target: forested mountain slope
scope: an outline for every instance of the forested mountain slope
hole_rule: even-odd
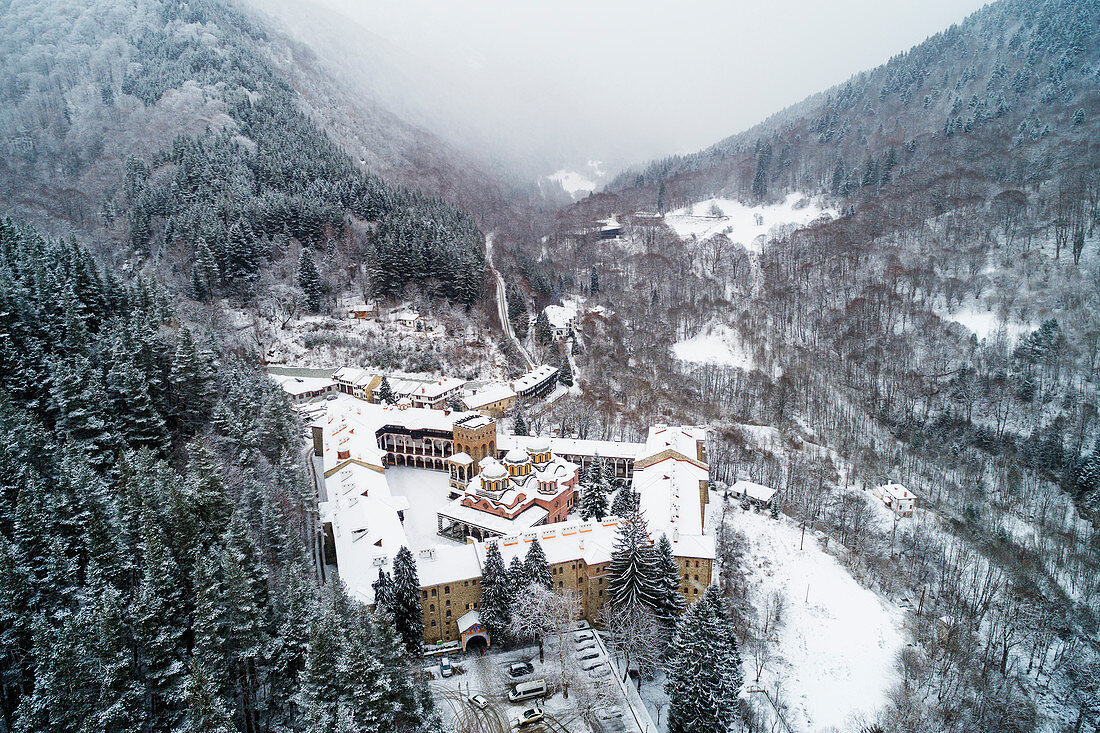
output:
[[[360,158],[350,157],[323,129],[319,100],[329,98],[308,82],[309,64],[294,64],[287,45],[230,3],[217,1],[0,2],[0,130],[5,148],[0,160],[0,430],[0,716],[2,731],[432,731],[441,727],[426,690],[410,673],[404,645],[386,614],[369,614],[331,582],[322,591],[315,492],[302,468],[302,423],[285,396],[262,371],[263,358],[226,316],[223,300],[254,310],[263,298],[280,298],[288,308],[321,309],[357,276],[369,293],[396,294],[407,288],[469,307],[482,295],[483,236],[471,215],[439,196],[451,174],[421,169],[418,133],[382,112],[373,113]]]
[[[1100,3],[1002,0],[886,64],[696,155],[660,161],[561,212],[555,227],[525,249],[517,274],[539,305],[561,296],[584,301],[573,358],[583,395],[556,403],[546,420],[585,437],[609,437],[649,422],[706,422],[715,427],[713,475],[728,481],[747,477],[775,487],[785,512],[827,533],[855,576],[894,599],[923,597],[922,615],[913,620],[913,647],[899,658],[900,683],[882,721],[897,730],[1062,730],[1096,719],[1100,657],[1095,641],[1100,599],[1097,517],[1100,509],[1100,107]],[[866,507],[871,487],[899,480],[919,496],[920,520],[877,529]],[[799,209],[816,204],[840,213],[802,226],[779,226],[759,240],[725,210],[756,208],[759,228],[777,200]],[[613,215],[622,226],[618,238],[593,237],[593,222]],[[677,234],[683,222],[696,223],[701,234]],[[721,358],[685,348],[704,342]]]
[[[1003,0],[990,5],[877,68],[858,74],[842,85],[797,104],[754,127],[693,155],[672,157],[617,177],[606,189],[649,207],[671,208],[717,195],[760,198],[790,189],[848,197],[876,191],[901,175],[920,175],[925,183],[958,171],[999,184],[1021,187],[1040,183],[1069,164],[1084,168],[1097,163],[1087,149],[1100,127],[1100,39],[1094,31],[1100,22],[1100,5],[1090,0]]]
[[[442,295],[468,304],[479,296],[483,254],[481,236],[469,216],[437,198],[387,183],[368,170],[373,165],[403,170],[402,178],[416,182],[408,152],[432,141],[380,111],[374,115],[378,132],[361,140],[362,162],[347,157],[304,111],[311,106],[271,61],[293,50],[232,5],[205,2],[124,2],[8,3],[3,15],[5,58],[0,96],[9,153],[0,164],[0,195],[11,211],[62,232],[66,225],[116,238],[175,274],[178,280],[213,281],[220,286],[250,279],[268,263],[285,257],[292,242],[313,247],[338,245],[348,255],[371,256],[375,272],[390,272],[393,280],[379,286],[399,291],[407,278],[438,281]],[[361,224],[381,224],[373,239]],[[407,263],[409,268],[392,269],[393,260]],[[292,80],[300,83],[305,72],[299,68]]]

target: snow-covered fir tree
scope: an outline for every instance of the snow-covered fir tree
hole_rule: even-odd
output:
[[[485,562],[482,571],[480,612],[482,621],[494,643],[506,639],[506,634],[511,624],[511,600],[510,579],[499,549],[495,542],[487,546]]]
[[[680,591],[681,575],[667,535],[662,534],[656,545],[656,604],[653,608],[654,614],[670,639],[674,633],[678,620],[685,607],[685,601]]]
[[[321,279],[308,249],[303,248],[299,259],[297,282],[303,292],[305,308],[311,312],[316,312],[320,310],[324,287]]]
[[[739,695],[743,682],[740,657],[732,625],[721,608],[721,598],[716,586],[710,586],[703,595],[683,616],[671,648],[665,690],[670,700],[667,720],[669,733],[727,733],[736,722]]]
[[[608,513],[608,498],[611,488],[604,461],[597,455],[587,471],[582,484],[582,491],[579,510],[583,519],[591,519],[602,520]]]
[[[633,515],[639,508],[639,498],[637,494],[629,483],[624,485],[615,492],[610,509],[610,514],[619,517],[628,517]]]
[[[525,578],[527,584],[535,584],[548,590],[553,589],[553,580],[545,553],[537,537],[532,542],[527,552],[524,563]]]
[[[396,402],[396,398],[387,376],[383,376],[378,388],[378,400],[381,404],[388,405],[394,404]]]
[[[409,655],[418,653],[421,647],[424,626],[420,598],[420,586],[414,557],[409,549],[403,546],[397,553],[393,562],[392,610],[395,626]]]
[[[607,571],[608,601],[612,608],[627,608],[639,603],[655,610],[661,600],[657,553],[651,542],[643,515],[637,512],[619,524],[616,542]]]

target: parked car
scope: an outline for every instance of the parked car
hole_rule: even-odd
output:
[[[510,677],[517,678],[533,672],[533,665],[529,662],[512,663],[508,668],[508,673]]]
[[[453,675],[453,667],[448,657],[443,657],[440,661],[440,673],[443,678],[447,678]]]
[[[488,700],[482,694],[473,694],[467,700],[473,705],[479,709],[484,710],[488,707]]]
[[[621,709],[611,708],[603,708],[598,711],[599,717],[604,720],[616,719],[622,717],[622,713]]]
[[[545,680],[538,679],[517,684],[507,695],[509,701],[513,703],[535,698],[544,697],[547,693],[547,686]]]
[[[590,640],[590,641],[578,643],[577,648],[577,652],[579,653],[589,649],[592,649],[596,647],[596,643],[594,640]]]
[[[585,663],[583,667],[584,671],[590,671],[598,668],[604,665],[602,660],[593,660]]]
[[[544,716],[543,712],[540,708],[536,707],[525,710],[518,719],[512,720],[514,727],[523,728],[543,720]]]
[[[600,665],[588,670],[588,676],[592,679],[600,679],[609,676],[612,672],[605,666]]]
[[[583,631],[574,633],[574,639],[577,641],[583,641],[592,639],[593,637],[592,633],[587,631]]]
[[[591,650],[579,655],[578,660],[585,661],[599,658],[601,655],[598,650],[593,649]]]

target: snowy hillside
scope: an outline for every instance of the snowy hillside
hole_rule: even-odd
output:
[[[712,198],[672,211],[665,216],[665,222],[681,239],[695,238],[703,240],[720,234],[756,253],[760,251],[767,236],[786,226],[802,227],[823,216],[835,219],[837,212],[833,209],[823,206],[818,199],[813,199],[799,193],[790,193],[781,203],[751,206],[736,200]]]
[[[691,337],[676,342],[672,347],[673,356],[682,361],[701,364],[712,364],[735,367],[748,371],[756,367],[752,354],[736,330],[724,324],[712,323]]]
[[[733,508],[726,519],[730,527],[745,534],[749,545],[742,565],[749,588],[749,601],[757,610],[774,607],[774,598],[780,597],[782,610],[778,631],[771,631],[771,657],[764,663],[760,681],[756,682],[755,658],[751,650],[743,650],[747,689],[766,689],[795,731],[855,730],[884,704],[887,691],[895,681],[894,662],[903,642],[901,612],[858,584],[834,557],[823,550],[811,532],[806,533],[804,549],[799,551],[801,528],[786,518],[775,520],[764,514]],[[763,693],[749,693],[755,705],[770,707]]]

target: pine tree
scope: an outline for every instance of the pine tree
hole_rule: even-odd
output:
[[[658,558],[649,538],[644,518],[640,512],[636,512],[632,517],[620,523],[616,542],[608,568],[608,602],[612,608],[625,608],[640,603],[654,611],[658,606],[660,582],[658,576]]]
[[[765,142],[759,147],[755,172],[752,182],[752,193],[756,198],[761,199],[765,196],[767,192],[769,169],[772,153],[771,143]]]
[[[535,325],[535,336],[536,342],[544,346],[550,345],[553,341],[553,334],[547,317],[545,311],[541,311],[537,317]]]
[[[508,585],[510,596],[510,606],[513,605],[516,597],[529,584],[530,580],[527,574],[527,568],[520,558],[517,556],[512,558],[509,564],[507,573],[508,579]]]
[[[324,288],[320,277],[307,248],[303,247],[299,260],[297,282],[304,295],[306,309],[312,312],[316,312],[320,310]]]
[[[610,483],[607,477],[603,460],[597,455],[586,473],[580,503],[580,512],[583,519],[587,520],[591,519],[602,520],[608,513],[608,494],[610,490]]]
[[[170,367],[169,383],[170,387],[169,402],[173,417],[181,428],[189,433],[208,419],[216,399],[216,392],[214,384],[214,371],[209,355],[201,351],[195,343],[190,329],[181,326],[177,339],[176,347]]]
[[[670,703],[667,721],[669,733],[727,733],[736,720],[739,693],[743,682],[740,657],[732,626],[722,609],[720,596],[716,586],[711,586],[683,617],[673,643],[665,687]]]
[[[639,496],[628,483],[615,493],[610,510],[610,514],[617,517],[631,517],[639,508]]]
[[[315,617],[311,627],[305,665],[301,674],[299,704],[307,733],[330,733],[335,727],[342,699],[345,691],[343,678],[339,674],[340,666],[344,656],[343,646],[345,637],[340,620],[339,606],[347,601],[338,597],[344,593],[339,583],[332,583],[328,587],[319,615]]]
[[[423,619],[420,598],[420,588],[415,560],[410,550],[403,546],[397,553],[393,562],[393,601],[394,623],[408,654],[418,654],[421,648],[423,633]]]
[[[656,568],[656,590],[657,602],[653,610],[658,621],[671,637],[675,630],[678,619],[685,607],[685,602],[680,590],[681,577],[679,567],[673,554],[671,544],[667,535],[662,534],[656,548],[657,559]]]
[[[96,599],[95,616],[95,647],[99,685],[99,694],[94,718],[88,721],[88,729],[109,731],[140,730],[145,724],[145,693],[139,681],[139,672],[134,653],[134,640],[129,631],[133,626],[133,619],[127,615],[120,592],[108,585]]]
[[[383,376],[378,388],[378,402],[385,405],[391,405],[396,403],[396,398],[392,388],[387,377]]]
[[[228,705],[219,695],[217,686],[203,657],[195,656],[190,663],[188,678],[184,688],[184,701],[185,711],[183,721],[178,730],[182,733],[236,733]]]
[[[394,610],[393,583],[390,575],[380,568],[378,578],[372,585],[374,593],[374,602],[376,607],[383,609],[392,614]]]
[[[147,447],[161,453],[168,445],[168,434],[163,418],[158,412],[140,372],[132,362],[125,360],[117,363],[108,376],[108,383],[111,401],[116,414],[125,416],[121,424],[123,438],[130,447]]]
[[[595,295],[599,294],[600,291],[599,274],[598,270],[594,264],[590,268],[590,279],[589,288],[590,294]]]
[[[574,384],[574,376],[568,355],[564,354],[562,356],[558,374],[558,382],[567,387],[572,387]]]
[[[513,433],[518,436],[525,436],[529,435],[529,430],[523,409],[518,407],[514,410],[513,427]]]
[[[532,541],[525,558],[524,567],[527,584],[536,584],[548,590],[553,590],[552,576],[545,553],[537,538]]]
[[[511,593],[509,589],[509,578],[500,552],[496,543],[490,543],[487,548],[482,576],[480,612],[482,621],[489,633],[492,643],[502,643],[506,638],[506,632],[511,623]]]
[[[341,713],[350,725],[350,730],[368,732],[396,729],[400,707],[393,698],[398,690],[393,690],[385,677],[387,671],[375,648],[371,620],[363,610],[355,609],[348,620],[344,648],[338,667],[338,673],[346,689]]]
[[[183,636],[185,621],[182,615],[185,608],[181,593],[183,586],[178,567],[173,559],[150,511],[145,510],[142,521],[144,567],[135,602],[134,615],[136,644],[146,684],[149,716],[150,721],[158,730],[173,727],[179,723],[185,668],[185,652]]]

